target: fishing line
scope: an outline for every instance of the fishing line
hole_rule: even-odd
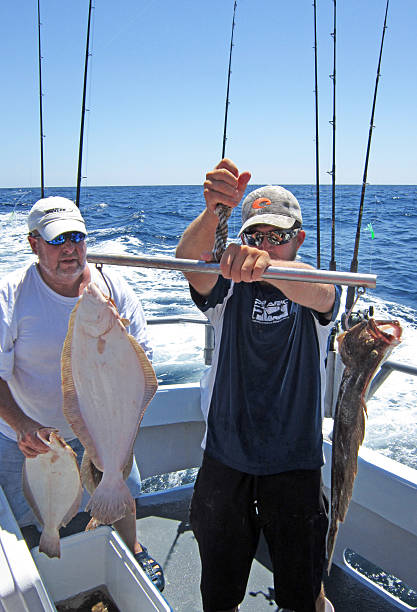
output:
[[[386,5],[379,56],[373,100],[370,123],[363,176],[361,196],[358,215],[357,228],[353,256],[350,268],[350,272],[357,272],[358,268],[358,256],[361,227],[363,213],[364,199],[367,182],[367,174],[371,141],[372,135],[377,93],[379,80],[382,55],[387,19],[389,0],[387,0]],[[354,297],[354,290],[349,286],[346,301],[345,311],[351,311]]]
[[[99,271],[106,285],[109,292],[109,294],[108,299],[112,300],[112,292],[108,282],[104,274],[103,269],[103,264],[101,263],[96,263],[95,265],[97,270]]]
[[[106,39],[106,43],[104,45],[103,43],[99,44],[96,50],[99,51],[106,49],[111,46],[114,42],[124,34],[133,28],[137,22],[142,16],[148,12],[152,5],[155,4],[155,0],[151,0],[146,3],[142,2],[134,17],[130,11],[129,13],[129,24],[119,29],[113,36]],[[123,22],[123,17],[119,21]]]
[[[13,209],[8,220],[8,222],[9,224],[12,220],[14,216],[15,211],[17,206],[21,201],[24,196],[30,193],[30,191],[24,191],[20,196],[15,202],[13,208]]]
[[[371,243],[369,251],[370,257],[369,270],[371,273],[373,266],[373,248],[374,246],[373,241],[375,237],[374,227],[377,221],[377,204],[380,202],[375,194],[374,197],[374,205],[373,214],[371,217],[371,221],[367,224],[366,229],[370,235]]]
[[[228,220],[231,214],[232,210],[230,207],[219,203],[216,207],[215,212],[219,218],[219,222],[216,229],[215,240],[213,250],[213,257],[215,261],[219,262],[226,247],[228,232]],[[233,44],[233,40],[235,24],[235,16],[237,4],[237,0],[234,1],[232,24],[229,55],[227,86],[225,108],[223,136],[222,151],[222,159],[224,158],[225,154],[227,135],[228,108],[230,103],[229,99],[230,87],[231,67]]]

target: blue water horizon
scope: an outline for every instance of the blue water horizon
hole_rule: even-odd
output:
[[[153,186],[82,186],[80,192],[80,208],[87,222],[91,248],[102,238],[109,240],[130,237],[138,239],[143,247],[142,253],[155,254],[161,246],[164,254],[173,253],[183,231],[205,206],[202,185],[157,185]],[[365,193],[358,260],[358,272],[377,274],[377,287],[368,294],[410,307],[416,308],[415,289],[417,285],[417,255],[413,247],[417,228],[417,185],[367,185]],[[336,185],[335,257],[337,270],[349,271],[353,256],[362,185]],[[295,185],[285,185],[300,201],[307,238],[300,251],[301,258],[317,268],[316,185]],[[320,269],[328,269],[331,257],[332,185],[320,185]],[[40,197],[40,188],[0,188],[0,203],[2,212],[26,213]],[[47,187],[44,196],[59,195],[75,200],[76,187]],[[232,215],[229,222],[229,238],[236,238],[240,225],[240,207]],[[254,189],[259,185],[249,185],[247,191]]]

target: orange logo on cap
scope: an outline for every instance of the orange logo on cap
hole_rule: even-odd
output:
[[[255,200],[252,206],[252,208],[257,209],[261,209],[272,204],[271,201],[267,198],[257,198],[259,199]]]

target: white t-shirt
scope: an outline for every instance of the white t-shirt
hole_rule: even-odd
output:
[[[62,296],[54,292],[43,280],[35,263],[28,268],[20,269],[4,277],[0,283],[0,377],[6,381],[15,400],[24,413],[45,426],[57,428],[66,440],[74,439],[74,434],[64,416],[62,410],[61,371],[61,351],[67,332],[70,314],[79,298]],[[127,330],[139,343],[145,351],[149,359],[153,358],[147,335],[146,323],[140,300],[124,279],[116,273],[106,269],[104,273],[120,316],[129,320],[130,324]],[[91,278],[107,297],[109,291],[100,272],[94,266],[90,266]],[[15,431],[0,417],[0,432],[12,439],[16,439]]]

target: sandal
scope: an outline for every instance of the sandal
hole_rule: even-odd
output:
[[[154,585],[161,592],[163,591],[165,584],[164,576],[162,568],[159,563],[149,556],[148,551],[146,547],[142,546],[142,551],[134,555],[134,557],[139,564],[142,569]]]

